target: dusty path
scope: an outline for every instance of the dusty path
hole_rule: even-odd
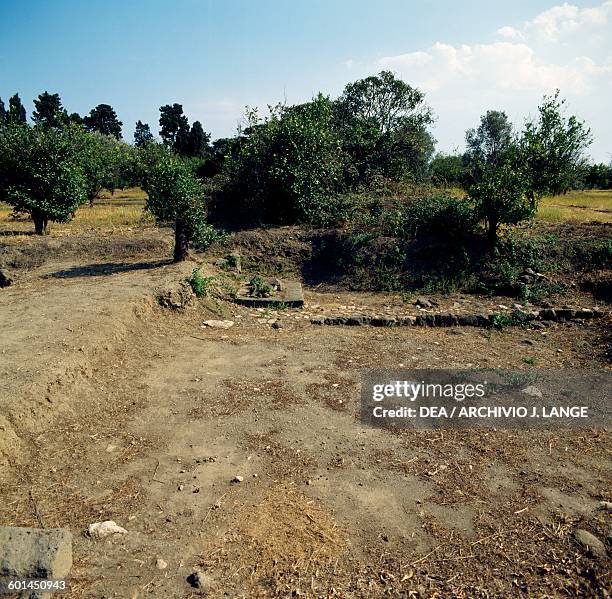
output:
[[[69,527],[75,535],[74,597],[199,597],[185,580],[195,566],[209,572],[212,596],[419,596],[538,595],[542,593],[599,596],[608,583],[609,561],[585,556],[570,534],[577,527],[587,528],[605,539],[610,531],[606,515],[596,510],[599,499],[610,500],[609,436],[594,432],[564,435],[505,432],[392,434],[362,426],[356,418],[359,369],[384,365],[427,367],[475,365],[526,367],[520,358],[529,352],[544,366],[598,366],[599,331],[593,326],[569,329],[559,325],[542,334],[515,328],[499,334],[469,328],[457,335],[448,330],[407,328],[389,330],[316,327],[289,315],[280,331],[229,304],[221,307],[238,324],[226,331],[201,329],[200,322],[211,315],[205,302],[177,315],[154,303],[154,290],[189,271],[153,264],[154,268],[126,268],[116,274],[33,280],[0,296],[1,364],[0,411],[8,416],[0,503],[2,524]],[[130,533],[105,541],[94,541],[81,534],[92,521],[113,519]],[[155,566],[159,557],[169,564],[164,570]],[[309,295],[310,301],[324,302],[326,297]]]

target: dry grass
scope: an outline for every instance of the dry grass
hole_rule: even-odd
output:
[[[116,191],[113,195],[105,189],[95,201],[93,206],[85,205],[79,208],[73,220],[69,223],[51,223],[50,234],[54,236],[61,236],[86,228],[112,229],[117,228],[135,228],[153,224],[153,217],[144,210],[146,198],[145,192],[140,187]],[[17,233],[23,232],[27,233],[34,229],[30,219],[25,215],[13,216],[12,209],[9,205],[0,203],[0,228],[13,230]]]
[[[589,222],[594,221],[612,223],[612,190],[590,190],[588,191],[573,191],[563,195],[555,196],[547,196],[541,200],[537,218],[544,221],[561,222]]]

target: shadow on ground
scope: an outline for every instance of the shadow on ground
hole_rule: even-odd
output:
[[[106,276],[125,272],[129,272],[139,270],[148,270],[158,268],[162,266],[170,264],[172,260],[164,259],[164,260],[130,263],[121,263],[113,262],[75,266],[48,274],[45,278],[74,278],[92,276]]]

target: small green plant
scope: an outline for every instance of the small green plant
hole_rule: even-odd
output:
[[[532,356],[524,356],[522,359],[523,363],[527,364],[532,366],[536,364],[536,358]]]
[[[510,326],[518,326],[525,327],[528,321],[527,316],[516,312],[511,314],[503,313],[499,313],[492,315],[490,321],[491,327],[501,331]]]
[[[256,276],[251,279],[250,283],[252,296],[257,297],[269,297],[272,293],[272,287],[264,282],[264,281],[260,276]]]
[[[204,277],[198,268],[194,268],[191,275],[187,280],[192,289],[194,293],[197,297],[206,297],[209,293],[211,284],[215,278],[214,276]]]

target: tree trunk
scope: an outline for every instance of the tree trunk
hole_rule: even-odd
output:
[[[187,259],[188,251],[188,242],[189,242],[186,222],[181,218],[177,218],[175,225],[175,236],[174,259],[174,263],[183,261]]]
[[[498,237],[497,231],[498,229],[498,221],[488,220],[487,237],[488,243],[490,247],[494,247],[497,245]]]
[[[34,222],[35,228],[35,233],[38,235],[43,235],[47,234],[48,230],[48,217],[38,210],[32,210],[32,218]]]

